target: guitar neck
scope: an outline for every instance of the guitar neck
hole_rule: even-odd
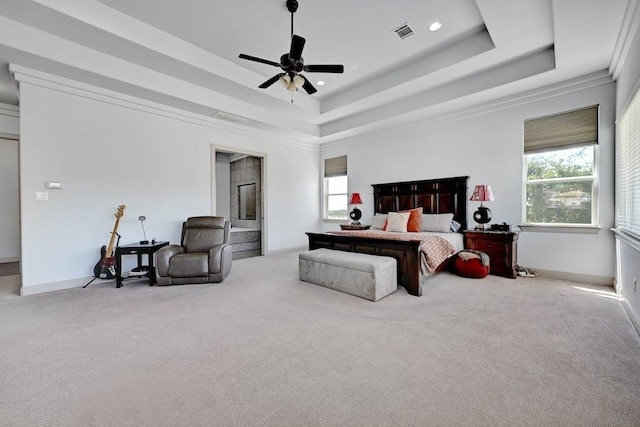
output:
[[[105,257],[110,259],[113,255],[113,251],[117,233],[117,230],[119,225],[120,217],[117,217],[114,226],[109,243],[106,253]]]

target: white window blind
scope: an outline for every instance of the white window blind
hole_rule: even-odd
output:
[[[616,184],[616,228],[633,234],[640,238],[640,89],[634,96],[631,102],[619,120],[617,126],[617,139],[616,162],[617,175]]]

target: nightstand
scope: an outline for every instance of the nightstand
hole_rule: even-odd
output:
[[[477,250],[486,253],[490,258],[490,274],[511,278],[516,278],[517,252],[517,242],[519,233],[511,231],[464,231],[464,248]]]
[[[370,225],[360,225],[344,224],[340,224],[341,231],[342,230],[368,230],[370,227]]]

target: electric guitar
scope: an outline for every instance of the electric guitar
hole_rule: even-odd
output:
[[[108,247],[103,245],[101,248],[101,259],[94,267],[94,277],[98,278],[111,280],[115,278],[116,274],[115,268],[114,247],[115,242],[120,219],[124,213],[125,205],[119,205],[114,215],[116,218]]]

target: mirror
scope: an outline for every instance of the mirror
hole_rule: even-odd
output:
[[[238,185],[239,209],[238,208],[239,215],[239,219],[244,220],[256,220],[256,183],[250,184]]]

